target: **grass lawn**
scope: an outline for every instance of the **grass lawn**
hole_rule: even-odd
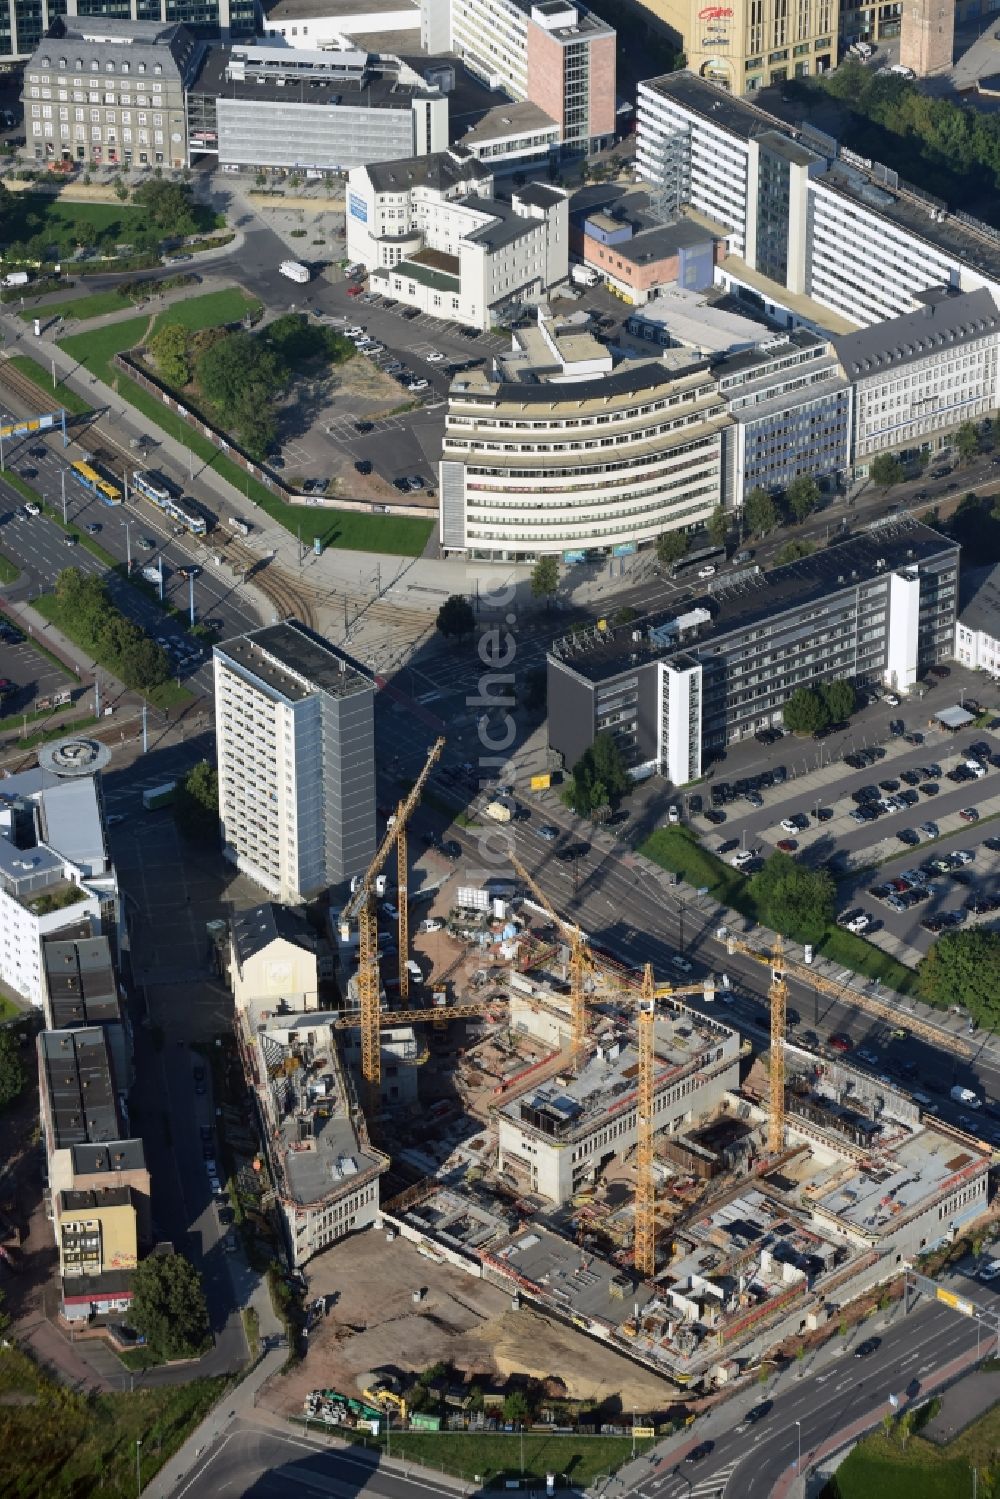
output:
[[[40,308],[21,311],[18,315],[24,322],[32,322],[35,317],[51,318],[59,315],[84,320],[103,316],[121,311],[133,305],[129,299],[113,289],[74,299],[70,298],[56,303],[47,304]]]
[[[838,1470],[832,1487],[837,1499],[956,1499],[964,1493],[972,1494],[969,1465],[961,1459],[943,1460],[937,1449],[917,1438],[912,1438],[904,1455],[896,1442],[890,1443],[880,1437],[870,1439],[852,1452]]]
[[[0,583],[13,583],[20,575],[20,570],[14,562],[5,555],[0,554]]]
[[[142,341],[149,327],[149,318],[141,316],[61,340],[60,347],[114,389],[149,421],[190,448],[192,452],[292,534],[299,532],[308,547],[318,536],[323,545],[395,555],[420,556],[433,529],[433,521],[414,518],[325,510],[321,507],[288,505],[273,495],[266,487],[248,475],[199,432],[190,430],[179,417],[165,409],[161,402],[113,366],[113,357]],[[156,320],[180,321],[183,313],[185,327],[193,329],[241,316],[249,301],[234,288],[232,294],[243,299],[239,310],[227,313],[229,291],[191,299],[164,310]],[[212,302],[217,310],[211,319],[202,305]]]
[[[168,325],[178,325],[192,332],[207,328],[240,321],[248,313],[256,313],[261,307],[260,302],[239,288],[229,287],[216,292],[183,299],[163,309],[156,317],[156,328]]]
[[[495,1486],[505,1476],[522,1477],[520,1435],[449,1432],[391,1433],[392,1457],[409,1459],[474,1482],[476,1477]],[[601,1474],[612,1473],[632,1455],[631,1437],[587,1437],[526,1432],[523,1441],[524,1476],[527,1487],[543,1486],[547,1471],[566,1476],[580,1490]],[[648,1440],[636,1443],[636,1452],[643,1452],[654,1444]],[[383,1441],[368,1438],[366,1444],[385,1446]]]
[[[697,889],[706,888],[713,898],[761,924],[766,924],[751,895],[749,880],[703,847],[689,829],[681,827],[657,828],[639,849],[641,853]],[[915,993],[916,973],[877,947],[831,923],[816,949],[827,960],[871,978],[879,978],[883,984],[903,994]]]
[[[7,1021],[25,1013],[24,1009],[15,1004],[11,998],[0,988],[0,1022]]]
[[[86,1396],[50,1381],[15,1347],[0,1352],[0,1399],[8,1395],[20,1403],[3,1405],[4,1440],[0,1448],[0,1492],[22,1499],[72,1499],[99,1492],[106,1499],[132,1499],[136,1492],[136,1441],[141,1440],[141,1480],[144,1488],[226,1390],[225,1379],[195,1380],[187,1384],[119,1394]]]
[[[1000,1444],[1000,1406],[995,1406],[947,1445],[940,1447],[918,1435],[911,1438],[903,1449],[895,1431],[890,1438],[880,1432],[861,1442],[838,1469],[832,1487],[834,1499],[962,1499],[973,1492],[971,1470],[975,1466],[981,1477],[988,1470],[995,1471],[996,1454]]]
[[[85,225],[95,233],[102,249],[112,252],[116,244],[131,242],[138,233],[149,228],[148,212],[144,207],[125,204],[75,203],[29,192],[10,195],[9,206],[5,213],[5,241],[9,244],[22,243],[42,234],[49,244],[58,248],[60,259],[68,262],[75,248],[80,227]],[[191,211],[201,232],[217,228],[217,215],[206,205],[191,203]]]
[[[29,356],[19,354],[13,356],[8,362],[37,384],[40,390],[52,394],[54,405],[63,406],[69,415],[79,415],[89,412],[92,408],[88,402],[61,382],[52,383],[51,371]]]

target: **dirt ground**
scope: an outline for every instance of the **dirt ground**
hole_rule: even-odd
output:
[[[440,1360],[471,1375],[522,1373],[539,1379],[559,1375],[572,1399],[620,1398],[622,1408],[657,1409],[670,1401],[670,1386],[609,1349],[527,1307],[513,1312],[508,1294],[447,1264],[438,1264],[420,1255],[415,1245],[399,1238],[389,1244],[383,1231],[370,1230],[317,1257],[306,1267],[310,1296],[338,1292],[337,1303],[312,1333],[306,1360],[270,1385],[262,1402],[282,1414],[300,1413],[305,1395],[314,1388],[334,1388],[351,1395],[360,1389],[362,1377],[375,1370],[419,1371]],[[415,1305],[411,1292],[424,1288],[423,1301]]]

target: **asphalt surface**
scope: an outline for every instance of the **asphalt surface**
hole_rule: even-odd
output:
[[[754,1499],[768,1495],[781,1477],[794,1470],[801,1449],[805,1469],[810,1452],[854,1421],[882,1408],[890,1412],[890,1394],[903,1405],[917,1397],[933,1372],[978,1347],[986,1354],[995,1322],[983,1322],[979,1337],[975,1321],[921,1298],[908,1315],[877,1316],[860,1325],[845,1339],[836,1338],[820,1355],[792,1367],[774,1381],[748,1389],[687,1431],[683,1443],[660,1444],[656,1469],[630,1490],[642,1499],[684,1499],[693,1490],[696,1495],[720,1494],[725,1481],[734,1484],[731,1492]],[[955,1288],[969,1293],[980,1307],[996,1309],[999,1300],[984,1293],[984,1287],[959,1279]],[[702,1440],[713,1442],[711,1453],[694,1463],[684,1462],[685,1453]],[[859,1345],[870,1338],[878,1339],[878,1347],[866,1356],[855,1357]],[[770,1407],[756,1421],[747,1421],[745,1413],[758,1406]]]
[[[73,566],[86,574],[105,576],[114,603],[169,651],[177,678],[204,693],[211,693],[210,648],[187,633],[192,585],[180,568],[194,566],[200,570],[193,580],[195,622],[216,622],[219,636],[238,633],[261,622],[236,587],[230,569],[214,567],[205,545],[188,536],[174,537],[171,523],[159,510],[130,491],[128,504],[108,508],[66,472],[68,463],[81,454],[76,446],[63,450],[59,438],[42,443],[37,439],[5,444],[5,463],[16,471],[33,470],[27,481],[61,513],[65,478],[66,519],[82,528],[96,527],[95,541],[121,565],[131,559],[136,568],[164,565],[164,603],[183,611],[183,622],[166,617],[152,590],[132,586],[113,574],[81,544],[69,545],[63,529],[45,515],[27,516],[21,496],[0,477],[0,549],[21,569],[22,577],[4,591],[13,601],[50,590],[62,570]]]
[[[459,1487],[436,1483],[432,1474],[418,1468],[408,1474],[380,1466],[376,1454],[366,1454],[355,1449],[331,1451],[305,1434],[282,1433],[254,1424],[252,1420],[241,1420],[208,1449],[188,1478],[174,1490],[175,1499],[218,1499],[218,1495],[238,1495],[245,1499],[290,1499],[294,1496],[331,1496],[335,1499],[349,1499],[363,1492],[381,1499],[425,1499],[428,1494],[454,1495]]]

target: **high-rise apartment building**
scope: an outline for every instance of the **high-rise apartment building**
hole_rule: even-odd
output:
[[[77,18],[94,20],[104,18],[120,21],[139,21],[184,25],[200,34],[220,35],[226,38],[251,37],[256,33],[256,8],[254,0],[3,0],[0,4],[0,58],[26,60],[60,17],[66,17],[71,27]]]
[[[448,44],[478,76],[518,101],[527,100],[539,106],[559,127],[559,141],[573,152],[601,149],[610,143],[615,133],[616,34],[612,27],[584,7],[569,0],[450,0]],[[425,22],[424,36],[445,44],[444,26],[429,30]],[[443,11],[443,6],[433,5],[433,12]]]
[[[327,886],[337,886],[368,867],[376,848],[374,725],[374,681],[354,660],[293,619],[256,630],[214,648],[216,736],[224,855],[277,899],[291,904],[311,897]]]
[[[867,326],[917,310],[927,289],[938,285],[963,292],[989,286],[1000,293],[1000,252],[994,231],[899,181],[895,173],[839,147],[838,142],[810,128],[792,128],[753,102],[735,97],[686,70],[638,84],[636,165],[674,212],[688,206],[728,229],[729,253],[720,264],[720,284],[760,305],[760,279],[766,278],[769,300],[782,307],[789,323],[800,320],[780,292],[808,298],[856,326]]]

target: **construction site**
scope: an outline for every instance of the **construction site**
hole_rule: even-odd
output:
[[[595,952],[515,858],[507,879],[466,886],[460,863],[441,868],[432,853],[410,864],[405,832],[440,740],[342,911],[330,915],[337,956],[337,1003],[321,1009],[248,1008],[237,1016],[246,1074],[253,1089],[272,1191],[293,1265],[304,1268],[311,1291],[334,1279],[350,1235],[415,1245],[422,1261],[480,1283],[476,1305],[495,1320],[500,1304],[478,1298],[502,1292],[504,1318],[538,1318],[602,1345],[606,1355],[666,1382],[663,1397],[721,1386],[752,1369],[782,1339],[819,1327],[856,1295],[896,1273],[904,1260],[949,1238],[987,1208],[990,1151],[972,1136],[924,1116],[908,1092],[790,1042],[785,1021],[788,968],[779,938],[753,945],[720,931],[723,942],[758,959],[767,971],[771,1046],[755,1056],[716,1001],[717,977],[675,987]],[[472,1377],[487,1354],[471,1323],[442,1338],[439,1315],[427,1312],[407,1254],[408,1323],[427,1325],[393,1361],[397,1378],[444,1357]],[[367,1352],[348,1378],[378,1368]],[[387,899],[389,862],[396,864],[395,889]]]

